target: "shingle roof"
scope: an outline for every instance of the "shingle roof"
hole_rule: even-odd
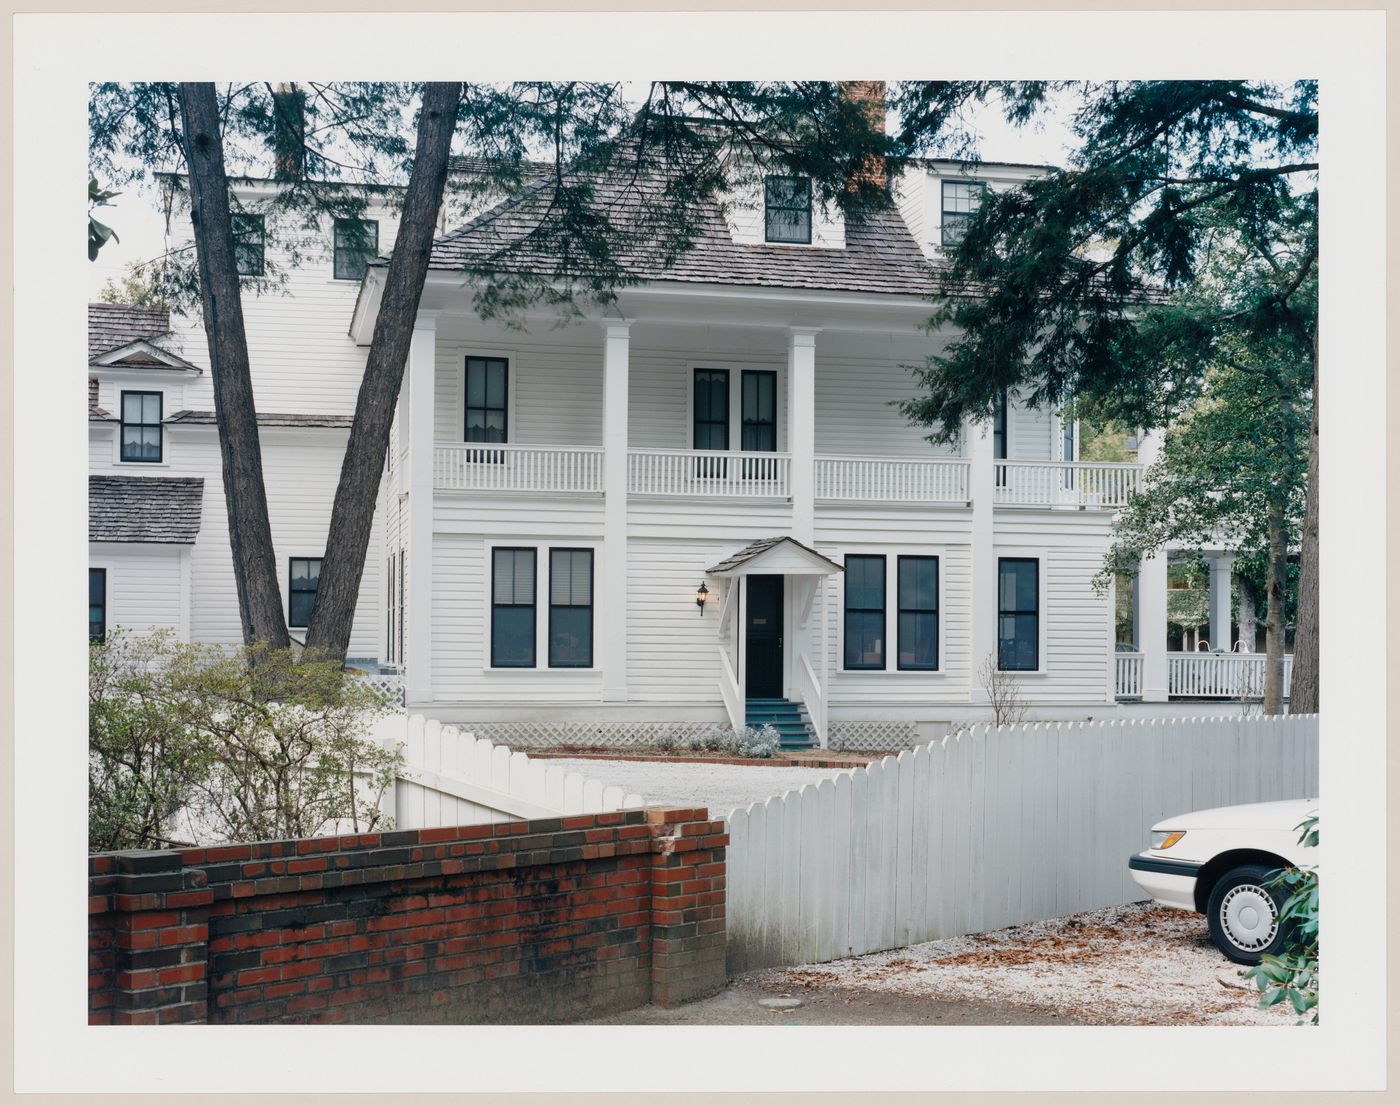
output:
[[[115,421],[114,416],[98,405],[99,394],[99,383],[97,379],[89,378],[89,415],[90,421]]]
[[[736,243],[719,205],[711,202],[700,211],[700,230],[695,243],[669,266],[641,245],[624,260],[630,271],[647,280],[928,296],[935,291],[935,266],[924,256],[897,210],[887,207],[847,221],[844,248]],[[550,177],[528,186],[435,242],[429,267],[456,271],[470,266],[510,271],[554,274],[557,265],[548,243],[519,245],[546,217],[554,191]],[[660,182],[632,181],[625,173],[595,181],[595,203],[617,222],[628,209],[640,212],[645,204],[659,201]],[[513,247],[507,257],[500,254],[506,247]]]
[[[259,426],[316,427],[349,428],[354,419],[347,415],[281,413],[257,413]],[[214,411],[182,410],[172,414],[164,420],[168,424],[201,425],[212,425],[216,423],[216,416]]]
[[[828,563],[837,571],[844,570],[841,565],[806,545],[789,536],[784,535],[775,537],[760,539],[743,548],[721,562],[706,570],[706,574],[722,574],[745,563],[785,542],[789,542],[810,555]]]
[[[193,544],[200,529],[203,487],[203,478],[118,476],[91,475],[89,479],[89,541],[176,544]]]
[[[152,342],[170,332],[169,310],[164,308],[142,308],[119,304],[89,303],[88,308],[88,353],[90,362],[110,351],[140,340]]]

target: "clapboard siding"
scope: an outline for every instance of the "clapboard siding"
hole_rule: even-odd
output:
[[[1152,824],[1190,809],[1318,795],[1318,716],[1188,719],[979,726],[730,813],[726,910],[729,971],[735,973],[771,966],[818,962],[1055,917],[1140,899],[1143,895],[1127,871],[1126,857],[1144,848]]]
[[[109,631],[119,628],[140,634],[163,628],[181,636],[185,626],[182,562],[188,554],[188,547],[177,545],[125,545],[110,543],[89,545],[89,567],[106,569],[107,627]]]

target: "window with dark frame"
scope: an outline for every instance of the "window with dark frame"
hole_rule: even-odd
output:
[[[729,374],[727,370],[713,369],[695,369],[693,379],[693,450],[729,450]],[[721,458],[696,458],[696,476],[700,478],[723,478],[726,473],[725,459]]]
[[[1006,460],[1008,447],[1008,390],[1003,388],[998,391],[994,406],[993,433],[994,460]],[[1007,470],[1003,467],[996,467],[996,486],[1002,487],[1006,486]]]
[[[163,396],[162,392],[122,391],[121,396],[120,443],[120,459],[124,462],[159,463],[163,457],[162,427],[163,409]]]
[[[532,548],[496,547],[492,555],[492,583],[491,666],[499,668],[532,668],[536,666],[536,550]]]
[[[291,558],[289,568],[289,595],[288,626],[294,628],[304,628],[309,626],[318,590],[322,558]]]
[[[106,598],[106,569],[98,568],[89,568],[89,639],[101,642],[105,640],[107,599]]]
[[[775,243],[810,244],[812,233],[812,204],[811,181],[805,177],[784,177],[770,176],[765,179],[765,241]]]
[[[962,241],[972,218],[980,207],[987,187],[984,182],[952,180],[943,180],[942,187],[941,243],[944,248],[954,247]]]
[[[593,667],[593,550],[585,548],[550,548],[549,625],[549,666],[553,668]]]
[[[465,392],[464,441],[503,444],[508,442],[509,364],[507,358],[470,356],[465,359]],[[503,454],[489,451],[473,458],[479,460],[503,460]]]
[[[777,450],[776,415],[776,391],[777,373],[770,370],[743,370],[741,377],[741,449],[745,451],[764,451],[773,452]]]
[[[374,220],[344,218],[334,220],[333,233],[333,278],[343,280],[360,280],[365,274],[368,262],[378,256],[378,222]]]
[[[401,548],[398,554],[398,596],[397,619],[397,648],[396,655],[400,664],[404,662],[405,656],[404,645],[405,623],[405,581],[406,551]]]
[[[240,276],[260,276],[264,275],[265,255],[265,217],[259,214],[235,213],[231,215],[236,270]]]
[[[395,556],[391,553],[386,562],[386,624],[385,657],[386,663],[392,665],[396,663],[395,642],[395,623],[396,619],[395,604],[396,600],[395,563]]]
[[[1038,576],[1039,562],[1033,558],[999,558],[998,617],[998,667],[1005,671],[1039,671],[1039,597]]]
[[[898,671],[933,671],[938,669],[939,559],[935,556],[900,556],[897,561],[898,639]]]
[[[882,670],[886,667],[885,640],[886,559],[884,555],[846,555],[845,560],[844,585],[844,669],[849,670]]]

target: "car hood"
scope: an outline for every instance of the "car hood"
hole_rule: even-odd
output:
[[[1318,799],[1312,798],[1239,805],[1200,810],[1164,819],[1152,827],[1156,830],[1223,829],[1250,829],[1291,831],[1308,817],[1316,815],[1319,805]]]

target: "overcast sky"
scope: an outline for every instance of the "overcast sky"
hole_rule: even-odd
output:
[[[108,279],[120,280],[128,263],[148,261],[164,251],[164,220],[154,188],[142,191],[133,190],[115,198],[111,206],[97,210],[94,215],[116,231],[121,241],[108,243],[101,251],[97,260],[89,265],[89,299],[96,300],[99,291]],[[1045,119],[1018,129],[1007,124],[997,111],[984,108],[969,118],[978,132],[979,152],[983,160],[1065,165],[1072,145],[1072,136],[1064,122],[1065,110],[1048,113]]]

